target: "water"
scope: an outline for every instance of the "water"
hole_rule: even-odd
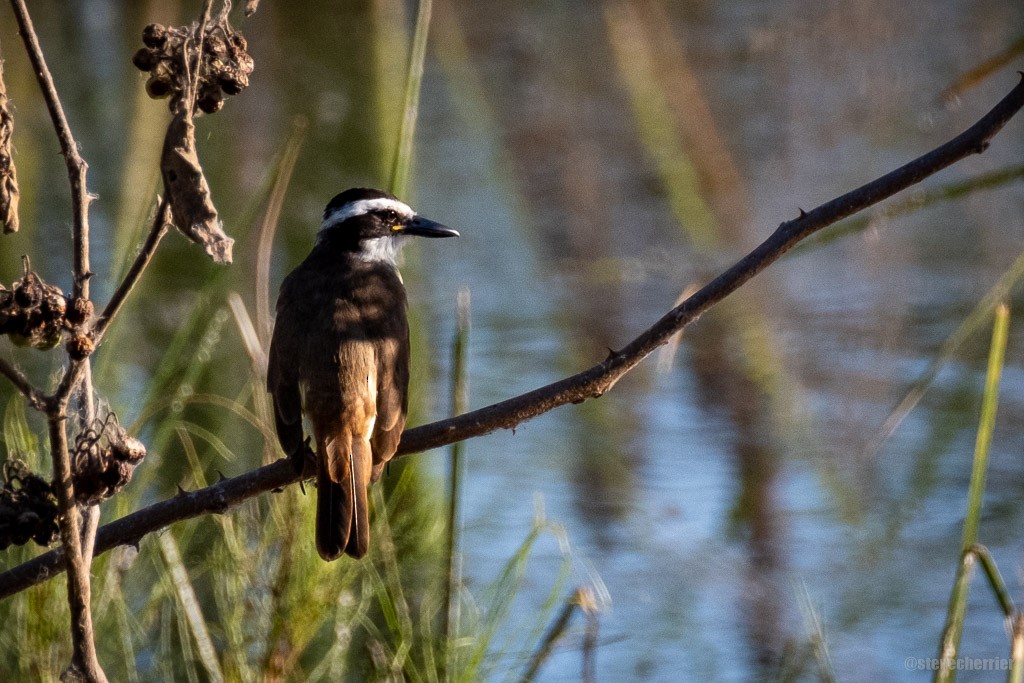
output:
[[[935,656],[957,559],[988,333],[973,336],[878,455],[867,452],[889,411],[972,307],[1020,253],[1022,190],[1017,182],[886,220],[840,242],[785,259],[687,330],[667,372],[652,357],[599,400],[561,408],[517,428],[467,443],[464,568],[471,590],[489,583],[529,531],[538,508],[564,527],[574,558],[568,587],[589,581],[608,590],[596,666],[601,680],[756,680],[769,677],[820,625],[832,664],[842,680],[901,680],[919,676],[905,661]],[[471,407],[484,406],[589,367],[651,325],[688,286],[703,282],[787,220],[936,146],[972,123],[1015,84],[1021,57],[945,109],[935,98],[953,78],[1011,43],[1024,27],[1022,7],[1012,2],[555,3],[435,2],[435,23],[420,115],[414,203],[424,214],[461,230],[462,240],[419,246],[407,284],[421,323],[418,357],[422,421],[445,416],[448,347],[459,286],[472,289]],[[343,186],[380,182],[385,157],[372,135],[391,124],[371,104],[374,62],[368,45],[374,28],[366,12],[267,2],[245,29],[258,65],[252,88],[206,125],[203,154],[222,213],[238,242],[238,266],[225,277],[175,240],[150,274],[169,307],[135,317],[155,339],[168,332],[195,279],[229,277],[249,297],[254,234],[249,219],[262,204],[260,189],[296,114],[307,118],[309,131],[284,210],[275,279],[307,249],[321,205]],[[981,531],[1014,595],[1020,596],[1023,469],[1020,340],[1013,329]],[[134,98],[137,78],[122,74],[99,91],[68,80],[66,98],[101,197],[117,197],[123,180],[111,169],[132,150],[108,107]],[[532,627],[563,560],[563,550],[550,534],[539,542],[505,636]],[[975,579],[963,644],[966,657],[1006,657],[1009,649],[1000,614],[981,581]],[[929,188],[1020,163],[1024,123],[1015,119],[987,151],[926,182]],[[543,681],[579,678],[581,621],[542,670]],[[143,10],[107,4],[103,10],[131,46]],[[93,213],[99,245],[115,242],[116,207],[101,200]],[[109,73],[111,55],[85,41],[68,49],[96,61],[89,74]],[[0,254],[8,281],[16,250],[39,249],[44,239],[37,232]],[[42,220],[63,221],[61,183],[54,181],[54,201],[36,209]],[[629,70],[654,55],[654,82],[636,84]],[[158,105],[143,101],[143,126],[159,131]],[[129,175],[128,186],[145,199],[150,178]],[[701,243],[692,231],[711,221],[715,237]],[[58,39],[57,19],[42,20],[44,37]],[[154,3],[146,11],[164,19],[174,4]],[[60,181],[59,159],[36,162]],[[443,474],[443,454],[424,456]],[[99,256],[96,271],[109,272],[111,259]],[[183,275],[182,258],[199,271]]]

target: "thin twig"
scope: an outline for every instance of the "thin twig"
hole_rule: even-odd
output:
[[[38,390],[22,372],[8,361],[0,357],[0,373],[7,377],[11,382],[25,397],[31,406],[38,410],[42,411],[46,409],[47,403],[47,398],[42,392]]]
[[[578,374],[505,401],[452,418],[408,430],[403,435],[397,454],[408,455],[510,427],[567,403],[577,403],[603,394],[648,354],[810,234],[890,196],[961,159],[984,150],[991,139],[1024,104],[1024,80],[972,127],[947,143],[883,177],[781,225],[764,243],[662,318],[619,352],[612,352],[605,361]],[[151,505],[100,528],[96,543],[96,554],[120,545],[137,544],[143,536],[178,521],[210,513],[224,513],[228,508],[252,497],[302,480],[287,459],[281,460],[205,488]],[[63,570],[64,562],[61,551],[51,551],[0,575],[0,599],[48,579]]]
[[[144,243],[124,278],[112,295],[101,314],[97,317],[93,326],[93,334],[94,342],[98,345],[113,320],[121,309],[126,299],[138,282],[142,274],[149,264],[158,245],[165,234],[170,220],[170,205],[167,199],[163,198],[160,202],[148,234]]]
[[[195,110],[199,82],[201,74],[203,51],[206,29],[211,16],[213,0],[204,0],[203,7],[197,29],[198,35],[195,66],[191,71],[191,75],[185,95],[185,104],[191,115]],[[188,62],[189,56],[185,50],[182,55],[187,69],[192,67]]]
[[[103,682],[107,680],[96,655],[90,604],[91,584],[82,555],[79,520],[72,482],[70,459],[67,448],[66,419],[65,414],[49,413],[48,419],[51,450],[54,454],[54,487],[62,515],[60,530],[62,546],[69,563],[68,598],[71,609],[71,630],[73,649],[72,667],[90,682]]]
[[[489,433],[502,428],[508,429],[559,406],[598,397],[614,386],[620,378],[676,333],[779,258],[802,239],[844,218],[885,199],[964,158],[984,151],[992,138],[1024,104],[1024,84],[1024,79],[987,114],[965,132],[940,147],[873,181],[780,225],[771,236],[739,261],[668,313],[620,351],[611,353],[604,361],[583,372],[499,403],[405,433],[398,451],[400,455],[435,448],[459,440]]]
[[[534,680],[541,666],[549,657],[556,642],[561,638],[568,626],[569,621],[574,611],[580,607],[580,593],[582,589],[577,589],[565,602],[562,608],[545,633],[537,649],[532,656],[520,680],[525,683]]]
[[[163,199],[158,209],[152,226],[143,246],[125,277],[114,293],[101,314],[93,323],[92,336],[94,343],[97,347],[115,317],[122,307],[126,298],[130,294],[148,265],[158,245],[165,233],[170,219],[170,209],[168,201]],[[71,362],[71,364],[50,400],[54,401],[72,394],[85,373],[85,361]]]
[[[71,189],[73,209],[74,267],[73,293],[75,297],[88,298],[90,276],[88,206],[90,200],[86,187],[86,177],[87,165],[80,155],[62,106],[24,0],[10,0],[22,39],[36,75],[56,132],[67,168]]]

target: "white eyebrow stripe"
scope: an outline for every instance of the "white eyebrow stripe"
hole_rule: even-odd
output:
[[[387,198],[375,198],[373,199],[364,199],[350,202],[335,210],[324,219],[323,227],[328,227],[342,222],[350,218],[375,211],[388,210],[394,211],[401,216],[407,219],[413,218],[416,214],[409,206],[399,200]]]

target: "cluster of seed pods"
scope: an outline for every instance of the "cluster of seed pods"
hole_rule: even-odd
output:
[[[254,61],[247,51],[247,45],[243,36],[233,30],[225,20],[209,25],[203,40],[203,54],[198,76],[196,106],[205,113],[214,113],[222,108],[226,96],[237,95],[249,85],[249,77],[254,67]],[[173,112],[179,100],[188,90],[190,64],[186,48],[194,39],[192,27],[168,27],[158,24],[150,24],[144,28],[142,39],[145,46],[136,52],[132,61],[137,68],[151,74],[145,86],[151,98],[170,98],[169,107]]]

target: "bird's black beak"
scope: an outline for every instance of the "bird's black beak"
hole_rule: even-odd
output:
[[[406,225],[399,232],[399,234],[436,238],[447,237],[456,237],[460,236],[459,232],[446,226],[417,215]]]

